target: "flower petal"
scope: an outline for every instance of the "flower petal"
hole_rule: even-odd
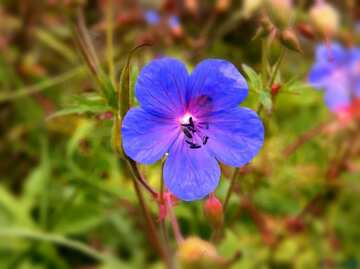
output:
[[[135,89],[135,94],[143,109],[159,115],[175,116],[183,113],[185,107],[186,85],[188,78],[188,73],[183,63],[173,58],[160,58],[152,61],[143,68],[140,73],[136,82]]]
[[[162,157],[179,134],[179,126],[174,121],[151,114],[141,108],[132,108],[126,115],[123,121],[122,128],[122,139],[124,151],[129,157],[138,162],[147,164],[152,163],[158,160]]]
[[[317,89],[323,88],[327,83],[328,78],[329,78],[334,70],[333,68],[332,68],[328,65],[323,63],[319,63],[314,65],[309,74],[309,78],[308,79],[310,84]]]
[[[334,43],[326,44],[322,44],[317,46],[316,51],[316,61],[320,63],[335,64],[337,65],[346,63],[348,60],[348,56],[349,56],[346,50],[339,43],[333,42]]]
[[[238,107],[230,110],[212,114],[208,119],[209,125],[209,129],[206,131],[209,137],[207,145],[209,149],[218,160],[228,165],[239,167],[248,163],[255,157],[263,145],[264,139],[264,127],[262,122],[255,112],[247,108]]]
[[[198,103],[199,98],[203,100],[205,96],[212,104],[211,111],[219,111],[235,107],[245,99],[248,93],[248,86],[246,81],[244,78],[233,64],[227,61],[218,59],[208,59],[201,62],[196,66],[191,75],[188,86],[188,92],[187,99],[190,104],[189,106],[190,110],[195,109],[198,105],[193,103]]]
[[[333,87],[328,87],[326,91],[325,92],[325,102],[328,107],[330,110],[335,112],[349,106],[351,102],[351,94],[349,86],[347,84],[335,83],[331,86]]]
[[[207,195],[215,190],[219,182],[220,176],[220,168],[215,158],[209,154],[205,147],[197,149],[190,149],[188,144],[184,143],[184,138],[180,137],[178,138],[171,148],[164,167],[164,179],[166,187],[178,198],[185,201],[190,201],[202,199]]]

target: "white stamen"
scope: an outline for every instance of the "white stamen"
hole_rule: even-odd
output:
[[[191,117],[194,121],[195,119],[195,117],[189,113],[186,113],[186,114],[182,116],[179,120],[181,124],[189,124],[190,120]]]

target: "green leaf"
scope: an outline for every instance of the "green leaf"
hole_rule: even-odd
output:
[[[107,103],[111,108],[116,109],[118,108],[118,104],[116,94],[116,90],[111,80],[108,76],[104,75],[100,75],[100,79],[101,87],[102,92],[107,101]]]
[[[305,82],[299,81],[295,81],[289,85],[287,85],[286,90],[290,92],[299,93],[303,91],[308,89],[312,89],[312,86]]]
[[[43,145],[42,149],[41,160],[39,166],[34,169],[26,179],[25,182],[22,195],[22,201],[25,207],[27,207],[30,211],[34,205],[39,203],[39,201],[43,201],[47,196],[47,188],[48,182],[51,176],[50,173],[51,166],[50,165],[50,160],[47,145]]]
[[[259,94],[260,102],[268,112],[269,111],[272,109],[272,99],[270,93],[267,91],[261,91]]]
[[[74,114],[97,114],[109,111],[113,110],[112,109],[112,107],[108,105],[102,97],[94,95],[87,95],[89,96],[73,97],[73,102],[70,106],[60,110],[49,116],[48,119]]]
[[[261,76],[256,73],[252,68],[244,64],[243,63],[242,67],[248,79],[249,86],[250,90],[252,90],[256,92],[259,92],[263,90],[263,86],[261,78]]]
[[[83,121],[81,123],[75,131],[73,135],[69,141],[67,145],[67,155],[69,158],[73,155],[82,139],[83,139],[89,135],[93,130],[95,125],[93,121],[87,120]]]
[[[0,184],[0,211],[5,211],[9,217],[9,220],[13,222],[15,224],[21,225],[25,225],[28,227],[32,227],[33,225],[32,221],[26,207],[24,207],[22,201],[20,201],[2,186]]]
[[[58,220],[54,229],[55,233],[65,235],[75,235],[81,233],[86,233],[100,224],[107,220],[105,216],[101,214],[102,211],[95,205],[87,204],[81,203],[83,204],[74,205],[68,208]]]

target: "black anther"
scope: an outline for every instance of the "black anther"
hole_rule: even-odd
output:
[[[191,139],[193,137],[191,133],[190,134],[189,130],[184,128],[183,131],[186,136]]]
[[[196,149],[201,148],[201,146],[197,144],[192,144],[190,147],[190,149]]]

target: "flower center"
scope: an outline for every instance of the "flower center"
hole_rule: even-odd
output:
[[[197,119],[187,112],[180,120],[181,127],[183,132],[185,136],[185,142],[189,145],[190,149],[197,149],[207,144],[209,137],[203,134],[202,129],[204,128],[208,130],[209,126],[207,122],[201,122],[197,121]]]

